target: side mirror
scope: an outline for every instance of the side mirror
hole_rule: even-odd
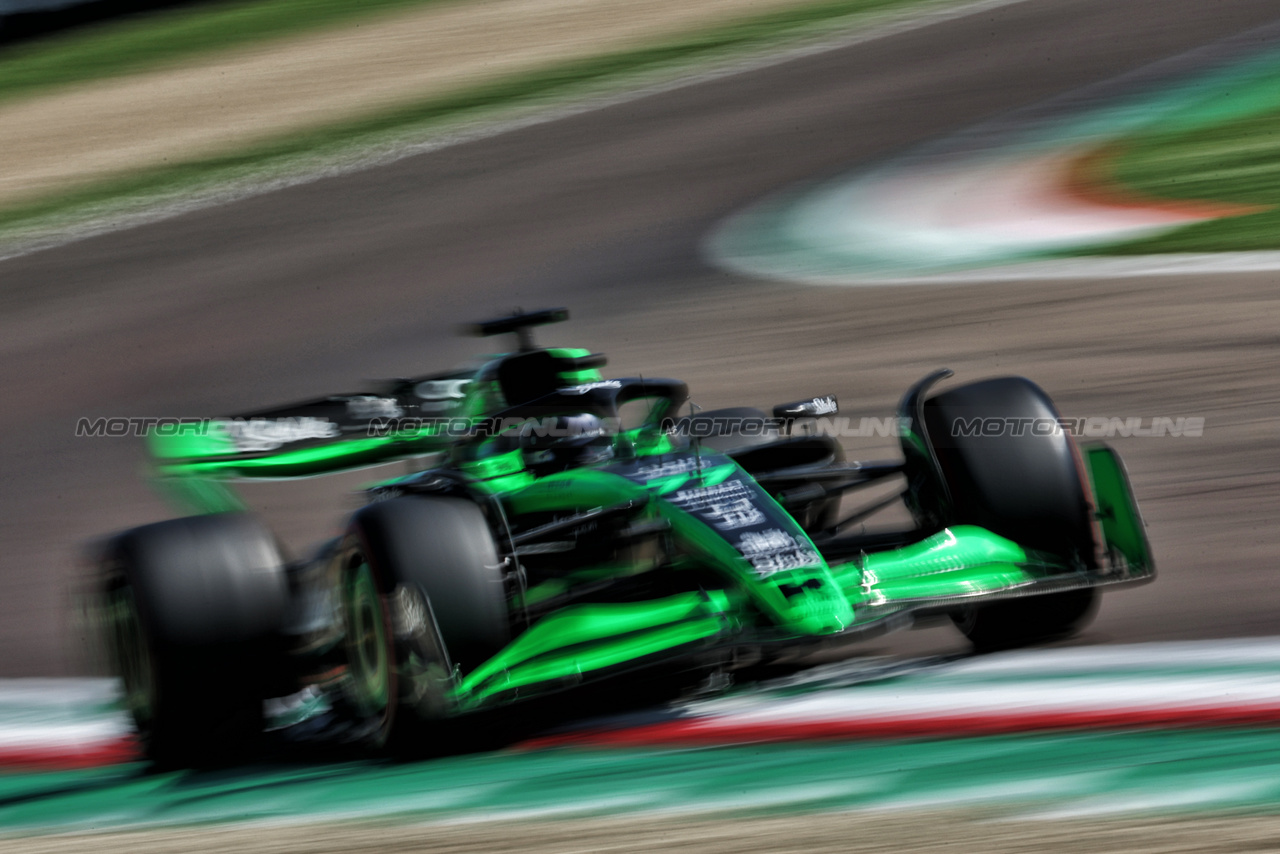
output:
[[[773,416],[781,418],[817,417],[837,414],[839,410],[837,398],[833,395],[828,395],[776,406],[773,409]]]
[[[785,421],[787,435],[791,435],[794,422],[798,419],[807,418],[814,418],[837,414],[839,410],[837,398],[833,395],[827,395],[775,406],[772,411],[774,417]]]

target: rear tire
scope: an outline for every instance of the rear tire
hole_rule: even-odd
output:
[[[422,746],[423,723],[442,720],[451,710],[448,695],[458,676],[470,672],[505,646],[510,636],[504,573],[488,523],[479,507],[464,499],[437,497],[402,497],[369,505],[357,513],[352,522],[341,585],[347,641],[349,702],[361,723],[361,738],[373,747]]]
[[[223,764],[248,757],[261,735],[263,726],[262,702],[280,673],[280,631],[289,597],[282,559],[275,539],[255,518],[242,514],[220,514],[171,520],[130,530],[114,538],[108,545],[102,569],[103,618],[112,670],[121,678],[126,704],[136,725],[146,756],[163,767]]]
[[[1002,377],[958,387],[926,400],[922,411],[929,439],[950,496],[949,524],[973,524],[1004,536],[1027,548],[1048,552],[1080,570],[1097,567],[1092,504],[1088,498],[1079,455],[1071,437],[1063,431],[1034,430],[1031,425],[1057,423],[1060,416],[1047,394],[1032,382],[1021,377]],[[1097,595],[1093,587],[1051,594],[1023,597],[967,608],[954,617],[958,627],[980,649],[1008,648],[1068,636],[1086,625],[1096,609]],[[987,426],[1012,425],[998,431]]]

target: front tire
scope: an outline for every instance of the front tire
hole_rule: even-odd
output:
[[[1046,429],[1058,423],[1059,414],[1044,390],[1022,377],[1002,377],[962,386],[927,399],[922,407],[925,427],[949,496],[948,524],[974,524],[1013,540],[1024,547],[1051,553],[1068,565],[1084,570],[1097,567],[1093,512],[1078,451],[1066,431]],[[1094,616],[1098,596],[1092,587],[1056,593],[1016,598],[963,609],[953,619],[978,650],[1003,649],[1065,637],[1079,631]]]
[[[1043,643],[1072,636],[1089,623],[1096,612],[1099,598],[1096,588],[1089,587],[1056,593],[1019,598],[969,607],[953,615],[953,621],[980,653],[1016,648],[1035,643]]]

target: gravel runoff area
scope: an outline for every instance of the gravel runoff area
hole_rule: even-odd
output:
[[[45,92],[0,105],[0,207],[22,203],[142,169],[235,152],[265,140],[372,115],[566,62],[654,45],[685,34],[756,16],[812,4],[812,0],[567,0],[489,0],[479,3],[461,1],[435,4],[326,31],[257,44],[184,65]]]
[[[732,820],[656,815],[640,819],[553,820],[454,825],[337,823],[328,825],[220,826],[98,834],[75,834],[3,840],[4,849],[12,854],[58,854],[91,850],[101,854],[143,854],[178,851],[188,854],[248,854],[305,851],[309,854],[394,854],[398,852],[519,852],[523,854],[569,854],[573,852],[675,852],[697,854],[701,852],[837,854],[943,852],[1098,854],[1105,851],[1146,852],[1227,852],[1274,851],[1280,842],[1280,817],[1255,815],[1210,818],[1090,819],[1048,821],[1002,820],[999,816],[945,811],[832,813],[736,818]]]

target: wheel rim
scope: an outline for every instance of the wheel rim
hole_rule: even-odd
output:
[[[388,651],[386,617],[383,605],[372,571],[367,562],[361,561],[351,574],[348,586],[347,606],[348,622],[347,632],[348,662],[352,691],[352,699],[360,715],[372,717],[387,713],[389,707],[391,670]]]
[[[146,730],[153,717],[156,699],[154,668],[134,596],[130,587],[122,584],[109,594],[106,616],[115,671],[121,680],[124,704],[140,730]]]
[[[452,705],[448,692],[455,685],[453,673],[428,602],[419,587],[399,584],[390,598],[392,619],[397,643],[406,650],[397,675],[401,710],[409,706],[420,720],[443,718]]]

